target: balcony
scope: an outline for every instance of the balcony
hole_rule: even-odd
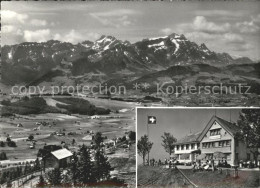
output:
[[[215,135],[213,136],[209,136],[209,139],[213,140],[216,139],[221,139],[221,135]]]

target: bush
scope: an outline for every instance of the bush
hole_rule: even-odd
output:
[[[9,100],[4,100],[0,103],[3,105],[8,106],[11,104],[11,101]]]
[[[0,160],[7,160],[7,157],[5,152],[1,152],[0,155]]]
[[[2,140],[0,143],[0,147],[5,147],[5,144]]]
[[[16,143],[14,141],[10,141],[6,143],[8,144],[7,145],[10,147],[17,147]]]

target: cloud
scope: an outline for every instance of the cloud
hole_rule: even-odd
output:
[[[69,42],[75,44],[81,42],[85,40],[95,40],[99,38],[100,36],[99,34],[91,32],[82,34],[83,33],[78,32],[74,30],[72,30],[66,34],[62,35],[59,33],[54,34],[54,40],[58,40],[66,42]]]
[[[240,35],[232,33],[227,33],[223,35],[223,39],[224,39],[226,43],[231,43],[240,44],[244,44],[246,43],[243,37]]]
[[[46,26],[47,25],[47,21],[45,20],[36,19],[32,19],[30,22],[31,25],[36,26]]]
[[[251,19],[248,21],[241,22],[237,22],[235,25],[236,29],[241,33],[251,34],[255,33],[259,33],[260,29],[260,14],[256,15],[258,16],[251,16]]]
[[[13,11],[7,10],[1,10],[1,20],[3,24],[12,24],[19,23],[24,24],[28,18],[28,15],[26,14],[20,14]]]
[[[253,16],[251,17],[252,21],[256,23],[260,23],[260,14],[256,15],[258,16]]]
[[[210,32],[208,33],[214,32],[212,33],[216,32],[219,33],[221,32],[225,32],[229,30],[230,29],[230,25],[229,23],[219,24],[219,25],[213,22],[206,21],[208,20],[203,16],[197,16],[194,20],[192,24],[192,26],[193,26],[195,30],[199,31]]]
[[[195,10],[195,15],[202,16],[212,17],[221,16],[236,17],[240,17],[244,15],[245,13],[246,12],[238,11],[232,11],[228,10],[230,11],[222,10],[197,10],[196,12]]]
[[[225,33],[230,31],[231,27],[231,26],[229,23],[217,24],[213,22],[208,21],[204,16],[196,16],[193,20],[193,22],[191,23],[187,23],[179,24],[177,30],[178,30],[182,33],[184,33],[186,31],[198,31],[206,33],[213,33],[211,34],[218,33]]]
[[[216,34],[218,33],[212,34],[199,31],[193,31],[195,32],[191,32],[185,33],[185,36],[189,39],[193,41],[199,41],[205,43],[211,48],[217,48],[221,49],[221,46],[226,46],[224,47],[233,51],[243,51],[250,50],[252,47],[253,46],[246,41],[240,34],[232,33]]]
[[[124,26],[124,27],[132,25],[134,22],[134,20],[129,18],[131,17],[129,16],[137,14],[137,12],[133,10],[129,9],[118,9],[120,10],[115,10],[103,12],[90,13],[91,16],[97,20],[102,24],[106,26],[114,27],[118,28]]]
[[[165,29],[161,29],[160,32],[166,35],[168,35],[174,32],[173,31],[171,28],[163,28]]]
[[[5,34],[6,33],[11,33],[15,32],[17,28],[15,26],[11,25],[3,25],[1,29],[3,31],[1,32]]]
[[[25,41],[28,42],[43,42],[49,40],[51,38],[51,34],[50,29],[44,29],[40,30],[36,30],[34,31],[26,30],[24,32],[24,36],[23,36]]]
[[[22,30],[21,29],[16,27],[17,26],[11,25],[3,25],[1,29],[2,29],[2,33],[5,35],[8,34],[16,36],[22,36],[23,34]]]
[[[253,21],[248,22],[247,21],[240,23],[236,23],[236,26],[238,30],[242,33],[255,33],[259,31],[260,29],[259,25],[258,27]]]

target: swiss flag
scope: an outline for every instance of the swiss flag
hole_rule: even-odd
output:
[[[148,116],[148,124],[156,124],[156,117],[154,116]]]

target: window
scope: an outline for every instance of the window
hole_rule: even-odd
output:
[[[200,145],[201,144],[197,143],[197,149],[199,149]]]
[[[219,141],[219,147],[223,147],[224,146],[224,142],[223,141]]]
[[[231,141],[229,140],[226,141],[226,146],[230,146],[231,145]]]
[[[184,145],[181,145],[181,150],[184,150]]]
[[[210,136],[220,135],[221,128],[217,129],[210,130]]]
[[[195,144],[191,144],[191,149],[194,149],[195,148]]]
[[[177,150],[179,150],[179,145],[177,145]]]
[[[189,148],[189,144],[186,144],[186,150],[190,149]]]

